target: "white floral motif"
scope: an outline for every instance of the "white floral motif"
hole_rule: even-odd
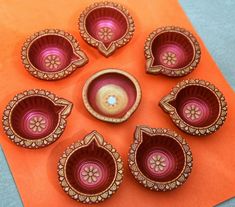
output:
[[[170,66],[175,64],[177,60],[175,53],[169,52],[167,52],[163,54],[162,58],[164,63]]]
[[[107,27],[103,27],[103,29],[102,27],[98,33],[99,37],[103,40],[105,41],[110,40],[111,40],[111,39],[113,35],[113,33],[111,29]]]
[[[84,171],[82,173],[83,179],[89,183],[91,183],[96,182],[98,177],[100,176],[97,168],[92,167],[94,166],[88,166],[90,167],[85,167]]]
[[[190,118],[192,120],[198,119],[200,117],[201,113],[200,109],[198,109],[200,108],[192,104],[191,106],[187,106],[186,110],[185,111],[187,118]]]
[[[45,60],[45,63],[46,67],[50,68],[51,69],[57,69],[61,63],[60,60],[60,58],[58,56],[54,55],[48,55]]]
[[[41,117],[35,117],[29,121],[29,125],[30,129],[31,129],[35,132],[41,132],[44,128],[45,130],[46,125],[46,121]]]
[[[154,169],[155,172],[162,171],[163,171],[165,166],[166,166],[165,162],[165,158],[159,155],[154,155],[150,160],[150,166],[153,170]]]

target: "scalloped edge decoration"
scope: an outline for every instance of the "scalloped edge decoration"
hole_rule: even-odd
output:
[[[201,55],[201,51],[200,46],[196,38],[188,31],[186,29],[175,26],[168,26],[164,27],[158,28],[151,33],[146,40],[144,48],[144,50],[146,61],[146,72],[150,74],[161,74],[172,77],[179,77],[184,76],[192,72],[197,66],[200,61]],[[191,43],[191,44],[194,49],[194,55],[193,59],[187,66],[177,69],[173,69],[166,67],[162,65],[153,65],[154,61],[154,57],[152,53],[152,44],[154,40],[156,37],[165,32],[175,32],[185,36]]]
[[[134,137],[134,141],[131,146],[129,152],[128,157],[128,161],[129,167],[135,179],[141,184],[145,187],[151,190],[158,191],[169,191],[177,188],[183,184],[186,181],[190,174],[192,170],[193,162],[192,152],[191,152],[190,148],[185,139],[184,139],[179,135],[175,132],[168,129],[160,128],[149,128],[151,127],[140,125],[142,126],[137,126],[135,132]],[[166,136],[173,139],[177,141],[181,147],[183,151],[185,159],[185,164],[183,169],[181,173],[174,179],[170,181],[166,182],[158,182],[150,179],[143,174],[138,167],[136,157],[137,151],[143,141],[143,137],[142,135],[143,133],[147,134],[150,136],[154,136],[158,135],[162,136]]]
[[[222,126],[226,119],[227,115],[227,104],[224,96],[221,91],[208,81],[196,79],[187,79],[189,80],[184,80],[176,85],[169,94],[162,98],[160,102],[159,103],[160,106],[167,114],[168,112],[172,120],[176,125],[178,127],[183,131],[189,134],[199,136],[204,136],[215,132]],[[212,92],[216,97],[218,101],[220,109],[219,110],[220,112],[215,122],[208,126],[204,127],[197,127],[190,125],[183,120],[178,114],[176,108],[169,104],[169,103],[177,98],[177,94],[184,88],[188,86],[201,86],[206,88]]]
[[[81,50],[78,42],[71,34],[59,29],[46,29],[35,33],[28,38],[24,44],[22,48],[21,56],[22,62],[26,70],[33,76],[39,79],[46,80],[58,80],[66,77],[76,70],[79,67],[81,67],[87,63],[88,63],[88,58],[86,54]],[[71,45],[73,50],[73,52],[79,59],[72,61],[67,67],[62,70],[55,72],[49,72],[43,71],[35,67],[34,66],[31,62],[29,58],[29,49],[33,42],[41,37],[48,35],[54,35],[59,36],[66,39]]]
[[[114,123],[120,123],[125,121],[135,112],[139,105],[141,100],[141,97],[142,95],[140,86],[136,78],[130,74],[122,70],[116,69],[104,69],[92,75],[86,82],[83,88],[82,96],[83,98],[83,102],[88,112],[98,119],[102,121],[104,121]],[[98,77],[108,73],[115,73],[120,74],[126,77],[134,84],[136,91],[136,100],[134,104],[130,109],[130,110],[125,113],[122,118],[112,118],[107,116],[101,115],[102,114],[96,112],[89,103],[87,95],[89,86],[92,82],[94,80]]]
[[[128,10],[118,3],[117,3],[105,1],[103,2],[97,2],[87,7],[81,14],[79,18],[79,22],[78,24],[81,37],[90,45],[97,48],[105,57],[107,57],[113,54],[116,50],[117,49],[125,45],[132,39],[135,28],[134,21]],[[88,15],[91,11],[101,7],[106,7],[113,8],[119,11],[126,18],[127,24],[127,30],[125,34],[119,39],[114,41],[110,44],[108,48],[107,49],[103,42],[96,39],[89,34],[86,28],[86,19]]]
[[[58,168],[57,170],[60,184],[64,191],[73,199],[80,202],[85,203],[98,203],[103,201],[111,196],[117,191],[120,186],[122,182],[124,169],[122,160],[120,154],[113,148],[111,144],[109,144],[104,140],[103,136],[96,131],[93,131],[87,135],[80,141],[74,143],[68,147],[60,158],[58,164]],[[107,151],[112,157],[114,161],[115,165],[116,172],[115,173],[115,177],[109,187],[105,190],[99,193],[95,194],[85,194],[74,189],[69,182],[66,176],[66,167],[68,159],[69,159],[73,152],[77,151],[81,148],[88,146],[94,140],[96,141],[97,145]]]
[[[66,118],[70,115],[73,105],[72,103],[65,99],[57,97],[56,95],[48,91],[41,89],[30,89],[32,90],[27,90],[20,93],[14,96],[14,97],[8,104],[5,108],[2,119],[3,128],[6,134],[12,142],[19,146],[26,148],[32,149],[36,149],[48,146],[49,145],[56,141],[62,134],[65,129],[67,123]],[[63,106],[64,108],[63,110],[59,112],[59,117],[57,125],[53,132],[47,136],[39,139],[26,139],[17,134],[14,130],[11,123],[11,118],[12,112],[14,108],[18,103],[24,99],[33,96],[40,96],[45,98],[54,103],[54,105]]]

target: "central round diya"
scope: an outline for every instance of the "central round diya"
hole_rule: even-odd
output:
[[[188,145],[185,140],[174,132],[167,129],[154,128],[150,128],[146,126],[140,126],[136,128],[135,134],[135,138],[134,142],[131,147],[129,154],[129,166],[135,178],[143,185],[148,188],[152,190],[159,191],[165,191],[172,190],[178,187],[184,183],[188,177],[191,172],[192,168],[192,154]]]
[[[152,32],[147,39],[145,45],[146,68],[148,73],[157,74],[163,74],[168,76],[177,77],[186,75],[193,71],[196,67],[200,60],[201,53],[199,44],[195,37],[191,33],[186,30],[182,28],[171,26],[165,27],[159,28]]]
[[[88,62],[88,59],[84,52],[80,50],[79,44],[73,36],[66,32],[59,30],[52,29],[50,30],[44,30],[34,34],[26,41],[22,49],[22,60],[25,67],[32,75],[40,79],[50,80],[54,80],[63,78],[67,76],[73,72],[76,68],[82,66]]]
[[[137,81],[134,77],[127,73],[123,71],[115,69],[106,69],[108,70],[103,70],[95,74],[88,79],[83,89],[83,99],[85,106],[89,112],[97,118],[104,121],[113,122],[119,123],[125,121],[135,111],[139,104],[141,97],[141,90],[139,85]]]
[[[78,201],[85,203],[97,203],[102,201],[106,199],[112,195],[118,188],[122,181],[123,171],[123,165],[120,156],[116,151],[111,145],[106,143],[101,135],[97,132],[93,131],[85,137],[82,141],[75,143],[68,148],[60,159],[58,166],[58,170],[59,178],[61,185],[66,193],[72,198]]]
[[[18,145],[29,148],[38,148],[46,146],[52,143],[58,139],[63,132],[66,125],[66,117],[69,115],[72,108],[72,103],[64,99],[56,97],[55,95],[47,91],[35,89],[35,90],[24,91],[24,92],[16,95],[6,108],[3,115],[3,123],[4,129],[6,133],[11,140]]]
[[[90,7],[86,8],[80,16],[79,23],[80,33],[84,40],[89,44],[95,47],[97,47],[100,52],[107,57],[110,55],[118,48],[125,45],[132,38],[133,34],[135,28],[133,20],[128,11],[122,6],[118,4],[111,2],[100,2],[89,6]]]
[[[179,128],[187,133],[200,136],[209,134],[213,133],[220,128],[223,124],[226,118],[227,114],[227,104],[223,95],[215,86],[208,82],[203,80],[185,80],[180,83],[167,95],[160,101],[160,105],[171,117],[173,121]]]

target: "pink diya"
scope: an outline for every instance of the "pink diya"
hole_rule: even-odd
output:
[[[169,76],[174,77],[184,76],[190,73],[195,69],[198,64],[200,60],[201,52],[199,43],[193,35],[185,29],[173,26],[159,28],[153,31],[149,36],[146,41],[145,46],[146,68],[147,73],[156,74],[161,74]]]
[[[58,165],[58,169],[59,181],[64,191],[72,198],[83,203],[97,203],[103,201],[108,198],[116,192],[120,185],[122,181],[123,175],[123,164],[120,156],[118,152],[109,144],[103,139],[102,135],[95,131],[94,131],[89,134],[82,140],[73,144],[66,149],[60,159]]]
[[[164,111],[166,111],[170,116],[173,122],[182,130],[189,134],[200,136],[209,134],[213,133],[217,130],[222,126],[226,119],[227,113],[227,104],[223,95],[215,86],[207,81],[201,80],[185,80],[177,84],[168,95],[167,95],[160,101],[160,105]]]
[[[116,3],[110,2],[98,2],[91,5],[83,11],[81,15],[80,14],[79,25],[80,33],[82,37],[86,42],[92,46],[97,48],[103,55],[107,57],[111,55],[116,49],[123,46],[128,43],[131,39],[133,35],[135,28],[133,19],[130,15],[128,11],[121,5]]]
[[[27,71],[32,75],[37,78],[47,80],[56,80],[64,78],[69,75],[76,70],[76,68],[80,67],[84,65],[88,62],[88,58],[84,52],[80,50],[79,44],[75,38],[70,34],[64,31],[55,29],[48,29],[37,32],[27,39],[22,48],[22,61]]]
[[[132,173],[136,180],[145,187],[155,191],[169,191],[179,187],[184,183],[191,173],[193,161],[192,154],[189,146],[183,138],[179,135],[174,132],[167,129],[157,128],[152,128],[145,126],[138,126],[135,131],[134,142],[131,146],[129,153],[129,166]]]
[[[121,70],[115,69],[107,69],[98,72],[91,76],[86,82],[83,89],[83,101],[86,108],[90,113],[98,119],[109,122],[118,123],[122,122],[128,119],[134,112],[137,108],[140,102],[141,98],[141,90],[138,81],[131,75]]]
[[[47,146],[51,144],[59,138],[63,132],[66,126],[66,119],[69,115],[72,109],[72,103],[62,98],[58,97],[51,92],[39,89],[31,89],[18,94],[9,102],[4,111],[3,116],[3,127],[9,139],[17,145],[27,148],[41,148]]]

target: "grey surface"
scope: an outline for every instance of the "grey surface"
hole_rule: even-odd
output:
[[[7,163],[3,152],[1,146],[0,147],[0,207],[21,207],[23,206],[21,200],[21,199],[17,190],[13,179]]]
[[[235,91],[235,26],[235,0],[178,0],[181,4],[187,15],[190,19],[195,28],[202,39],[227,80]]]

